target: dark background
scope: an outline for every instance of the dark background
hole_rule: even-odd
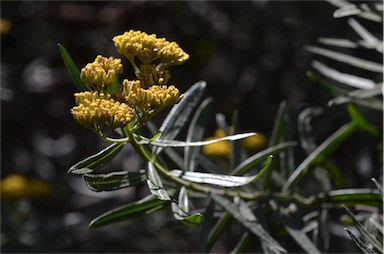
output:
[[[324,1],[257,1],[231,2],[221,1],[167,2],[163,1],[77,2],[15,2],[1,1],[1,17],[10,23],[10,29],[1,33],[1,168],[2,178],[12,174],[19,174],[29,178],[38,178],[48,182],[54,187],[51,195],[34,201],[2,202],[2,252],[196,252],[199,228],[188,228],[174,223],[172,217],[166,212],[100,229],[88,229],[87,225],[92,218],[108,210],[139,198],[144,190],[140,189],[128,189],[107,193],[93,193],[86,188],[80,177],[72,176],[66,173],[71,165],[106,146],[93,133],[77,124],[70,115],[70,108],[74,105],[73,94],[75,90],[58,51],[57,43],[64,45],[79,68],[94,60],[97,54],[117,56],[111,37],[132,29],[141,30],[177,42],[191,57],[186,63],[172,68],[170,82],[183,91],[199,80],[205,80],[208,84],[205,96],[212,96],[215,100],[214,112],[222,113],[230,119],[232,111],[239,110],[240,129],[261,132],[270,136],[277,109],[281,101],[287,100],[289,113],[295,121],[298,114],[306,107],[324,105],[330,96],[325,90],[306,76],[312,55],[302,50],[304,45],[316,43],[317,37],[358,38],[346,23],[345,19],[333,19],[332,14],[335,7]],[[142,163],[128,145],[109,167],[124,170],[138,170]],[[326,137],[347,117],[334,114],[320,130],[319,139]],[[216,252],[228,252],[239,237],[236,227],[230,236],[225,236],[215,248]],[[352,185],[364,184],[371,175],[361,177],[360,173],[352,173]],[[352,242],[341,242],[333,251],[351,250],[344,246]],[[213,114],[209,127],[210,134],[215,127]]]

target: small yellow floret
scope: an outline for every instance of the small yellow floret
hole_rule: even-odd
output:
[[[102,126],[105,122],[113,128],[123,127],[131,121],[133,120],[134,114],[132,109],[124,103],[121,103],[113,100],[109,94],[105,94],[96,92],[84,92],[75,94],[75,100],[78,105],[72,108],[71,112],[76,121],[82,125],[89,128],[95,125],[98,126]]]
[[[82,68],[80,77],[82,81],[93,87],[95,90],[99,90],[114,83],[117,75],[123,73],[123,67],[121,63],[121,59],[111,57],[107,58],[100,55],[98,55],[93,63],[89,63],[83,68]]]

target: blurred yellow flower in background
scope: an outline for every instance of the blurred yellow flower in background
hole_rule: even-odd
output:
[[[208,156],[215,157],[229,158],[231,153],[231,144],[227,141],[220,141],[215,143],[203,146],[202,149],[203,153]],[[266,143],[266,139],[264,135],[258,132],[257,135],[251,136],[241,140],[240,143],[241,146],[247,153],[252,154],[259,151],[264,148]],[[224,130],[220,129],[216,129],[213,136],[206,139],[207,140],[211,140],[226,137]],[[231,131],[233,131],[233,127],[231,127]]]
[[[12,200],[27,199],[31,199],[43,197],[49,195],[52,191],[52,186],[45,181],[38,179],[28,179],[20,175],[13,174],[8,176],[1,180],[0,185],[1,193],[1,197],[7,199]]]

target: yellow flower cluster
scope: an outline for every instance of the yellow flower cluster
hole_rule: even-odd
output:
[[[123,67],[120,59],[111,57],[108,58],[98,55],[93,63],[87,64],[81,71],[80,77],[82,81],[89,85],[92,91],[83,92],[75,94],[76,106],[72,108],[71,112],[76,121],[86,127],[98,129],[104,124],[108,124],[112,128],[123,127],[133,120],[137,123],[142,124],[149,120],[152,116],[166,107],[170,106],[179,102],[183,96],[175,86],[166,86],[170,76],[169,71],[166,69],[170,66],[182,63],[190,57],[174,42],[169,42],[164,38],[157,38],[155,34],[149,35],[143,32],[131,30],[113,38],[117,51],[127,57],[135,70],[136,80],[130,81],[126,79],[119,85],[119,88],[107,89],[116,82],[118,74],[123,73]],[[141,63],[138,69],[134,57],[138,57]],[[157,65],[152,62],[156,60],[158,63]]]
[[[155,85],[151,86],[147,89],[141,87],[141,83],[139,80],[131,81],[124,79],[122,86],[122,95],[124,99],[127,103],[129,105],[137,111],[137,113],[142,113],[143,117],[147,119],[156,113],[160,111],[166,107],[173,105],[177,103],[182,99],[183,95],[180,95],[179,91],[176,87],[172,86],[159,86]]]
[[[75,98],[77,106],[72,108],[71,112],[76,121],[80,124],[88,128],[94,125],[101,126],[106,123],[113,128],[123,127],[127,124],[132,120],[134,116],[133,111],[130,107],[123,103],[121,103],[112,99],[110,94],[107,94],[95,92],[83,92],[75,94]]]
[[[151,86],[156,84],[160,85],[167,84],[168,81],[170,77],[169,71],[164,69],[157,70],[155,65],[149,64],[148,65],[142,64],[140,67],[140,72],[137,78],[140,80],[141,85],[143,88],[147,88]]]
[[[123,73],[123,67],[121,63],[121,59],[115,59],[112,57],[107,58],[100,55],[98,55],[93,63],[89,63],[83,68],[82,68],[80,77],[82,81],[86,83],[92,87],[96,90],[99,90],[106,87],[111,85],[115,82],[117,75]]]
[[[132,61],[134,57],[138,57],[142,63],[147,64],[151,62],[156,59],[160,59],[163,65],[168,67],[173,65],[180,64],[186,61],[190,56],[182,50],[176,42],[169,42],[164,38],[159,38],[154,34],[149,35],[144,32],[131,30],[120,35],[114,37],[113,41],[118,52],[126,57]]]

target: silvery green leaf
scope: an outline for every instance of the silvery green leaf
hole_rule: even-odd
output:
[[[164,188],[163,184],[160,177],[157,172],[154,165],[153,164],[149,162],[147,168],[147,178],[148,176],[147,182],[150,192],[158,198],[158,199],[166,201],[171,201],[171,199],[168,194]]]
[[[340,62],[344,63],[363,69],[370,71],[379,73],[383,73],[383,66],[382,64],[370,61],[356,57],[346,54],[322,48],[313,46],[305,46],[304,49],[315,54],[321,55]]]
[[[172,170],[171,173],[175,176],[188,181],[199,183],[215,185],[223,187],[237,187],[246,185],[256,181],[261,177],[268,168],[272,160],[272,156],[270,156],[267,161],[264,167],[260,171],[259,173],[253,176],[232,176],[228,175],[216,174],[198,172],[194,172],[178,170]]]
[[[197,146],[202,146],[212,144],[221,141],[232,141],[246,138],[254,135],[258,135],[255,133],[246,133],[242,134],[237,134],[216,139],[203,141],[191,142],[172,140],[161,140],[159,139],[152,141],[149,139],[142,137],[140,137],[140,142],[139,140],[138,144],[143,145],[151,145],[161,147],[176,147]]]
[[[354,75],[340,72],[334,69],[329,67],[322,63],[317,61],[313,61],[312,63],[312,67],[314,68],[324,75],[336,81],[349,86],[361,89],[363,89],[367,90],[375,88],[376,84],[372,80],[361,77]]]

